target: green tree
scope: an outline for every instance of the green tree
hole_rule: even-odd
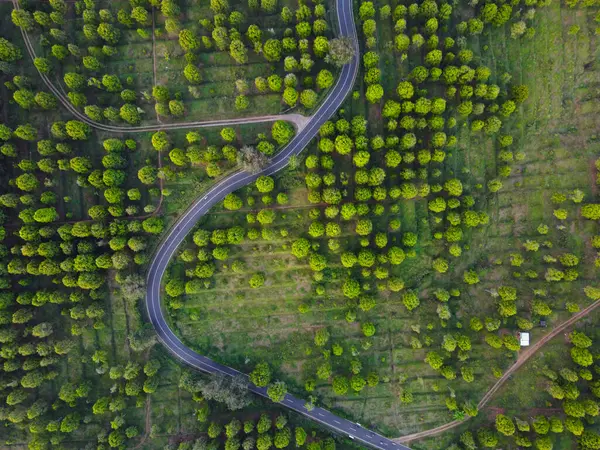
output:
[[[25,109],[31,109],[35,104],[35,97],[32,91],[25,89],[18,89],[13,94],[13,98],[18,105]]]
[[[44,92],[38,92],[35,96],[35,101],[37,105],[43,109],[48,110],[55,109],[57,105],[57,101],[55,96],[51,94]]]
[[[13,9],[11,13],[11,17],[13,24],[21,28],[26,31],[32,31],[35,26],[35,22],[30,12],[23,9]]]
[[[190,84],[198,84],[202,82],[202,76],[199,68],[192,64],[187,64],[184,69],[184,75]]]
[[[361,329],[363,333],[366,337],[370,337],[374,335],[376,330],[376,329],[373,323],[368,322],[363,324],[362,323]]]
[[[382,86],[378,84],[372,84],[367,87],[366,96],[367,100],[371,103],[376,103],[380,101],[383,96],[384,92]]]
[[[402,299],[404,306],[408,309],[406,310],[411,311],[420,305],[420,303],[419,299],[417,295],[414,291],[410,290],[411,291],[406,291],[403,295]]]
[[[512,420],[507,416],[502,414],[498,414],[495,421],[496,423],[496,427],[497,431],[505,435],[506,436],[510,436],[514,434],[516,430],[515,426]]]
[[[346,394],[349,389],[349,384],[348,379],[344,376],[335,376],[333,379],[332,384],[333,390],[335,394],[341,396]]]
[[[326,58],[326,61],[338,67],[348,64],[354,57],[356,53],[356,47],[352,39],[348,37],[342,37],[340,38],[336,38],[329,41],[329,52]]]
[[[186,52],[194,52],[200,49],[201,45],[200,41],[194,32],[188,29],[184,29],[179,32],[179,43],[182,49]]]
[[[579,445],[584,449],[600,449],[600,435],[593,431],[585,430],[581,435],[579,439]]]
[[[261,273],[257,273],[253,275],[252,276],[249,281],[249,284],[251,288],[256,288],[260,287],[264,284],[265,280],[265,275]]]
[[[553,449],[553,445],[552,440],[549,436],[539,436],[541,437],[537,437],[535,441],[535,445],[536,449],[541,450],[551,450]]]
[[[157,177],[158,172],[156,168],[151,166],[146,166],[141,168],[138,172],[138,177],[141,182],[145,184],[152,184],[156,182],[158,178]]]
[[[97,31],[98,35],[104,40],[110,44],[114,44],[118,43],[121,34],[119,29],[114,25],[110,23],[103,22],[98,26]]]
[[[244,64],[248,62],[247,50],[243,42],[238,39],[233,39],[230,44],[230,54],[233,59],[239,64]]]
[[[158,217],[151,217],[146,219],[142,222],[142,226],[145,232],[153,234],[159,234],[163,231],[164,227],[164,223],[162,218]]]
[[[550,429],[550,424],[548,420],[545,416],[536,416],[533,421],[532,424],[534,430],[537,434],[544,435],[548,433]]]
[[[318,97],[316,92],[311,89],[305,89],[307,90],[303,90],[300,96],[300,101],[303,106],[308,109],[309,109],[313,108],[316,104]]]
[[[151,25],[152,21],[151,17],[148,11],[144,7],[140,6],[135,6],[131,12],[131,17],[139,24],[143,26],[147,26]]]
[[[480,282],[477,272],[476,272],[472,269],[469,270],[464,272],[463,278],[466,284],[476,284]]]
[[[141,114],[136,106],[132,104],[127,103],[120,107],[119,115],[122,119],[130,124],[135,125],[139,124],[141,121]]]
[[[305,257],[309,254],[310,250],[310,242],[304,238],[300,238],[292,243],[291,251],[293,255],[300,259]]]
[[[123,433],[119,430],[113,430],[108,436],[108,442],[110,446],[110,447],[115,448],[121,447],[125,441],[125,437]]]
[[[569,416],[577,418],[582,418],[586,415],[585,409],[583,403],[575,400],[565,400],[563,404],[563,408],[565,413]]]
[[[285,383],[281,381],[276,381],[268,385],[267,394],[272,401],[278,403],[283,401],[287,392],[287,388]]]
[[[345,296],[349,298],[355,298],[360,295],[361,291],[360,283],[356,280],[352,278],[348,278],[344,283],[342,289]]]
[[[265,387],[269,384],[271,380],[272,374],[271,370],[268,364],[263,362],[256,365],[254,370],[250,374],[250,379],[252,383],[259,387]]]
[[[20,139],[28,141],[32,141],[36,140],[37,136],[37,130],[30,124],[23,124],[25,125],[20,125],[14,130],[14,135]]]
[[[4,38],[0,38],[0,60],[8,63],[17,61],[22,58],[22,53],[20,49],[16,46]]]
[[[479,429],[477,433],[477,437],[480,444],[484,447],[491,448],[495,448],[498,442],[498,437],[493,431],[486,429]]]
[[[327,89],[333,85],[334,79],[333,75],[330,71],[326,69],[322,69],[318,74],[316,79],[317,87],[320,89]]]
[[[43,223],[49,223],[58,220],[59,216],[55,208],[53,206],[48,208],[41,208],[35,211],[33,218],[36,222]]]
[[[263,52],[266,59],[270,62],[277,62],[281,60],[282,54],[282,45],[280,40],[274,39],[268,39],[265,43],[263,47]]]
[[[314,341],[316,346],[322,347],[326,345],[329,340],[330,335],[326,328],[319,328],[315,334],[315,336]]]
[[[102,78],[102,84],[106,89],[109,92],[120,92],[123,88],[118,76],[114,75],[105,74]]]
[[[226,196],[223,202],[225,209],[232,210],[236,210],[240,209],[243,205],[242,199],[238,196],[232,193]]]
[[[259,192],[263,193],[267,193],[272,191],[273,190],[275,185],[274,182],[273,178],[272,178],[268,176],[261,176],[256,180],[255,184]]]
[[[570,349],[571,356],[574,362],[580,366],[587,367],[593,364],[593,357],[590,351],[585,348],[574,347]]]
[[[431,367],[432,369],[437,370],[441,368],[443,364],[443,357],[438,354],[437,352],[433,351],[427,353],[425,360]]]
[[[575,330],[569,334],[569,339],[573,345],[579,348],[589,348],[592,344],[592,340],[584,333]]]
[[[584,218],[592,220],[599,220],[600,218],[600,204],[587,204],[581,207],[581,214]]]
[[[510,94],[515,103],[520,104],[526,101],[529,95],[529,91],[527,86],[525,85],[513,85],[510,90]]]
[[[34,60],[34,65],[39,72],[43,74],[49,74],[52,68],[52,65],[50,61],[46,58],[40,57],[36,57]]]
[[[293,128],[291,124],[281,120],[277,120],[273,125],[271,130],[273,139],[280,145],[287,144],[291,140],[295,133]]]
[[[180,117],[184,115],[185,109],[183,102],[179,100],[170,100],[168,104],[169,110],[171,114],[175,117]]]
[[[28,173],[24,173],[16,178],[15,182],[17,187],[21,190],[28,192],[34,191],[39,185],[37,178],[32,174]]]

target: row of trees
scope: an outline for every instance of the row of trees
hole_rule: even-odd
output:
[[[363,58],[365,97],[372,104],[383,104],[381,111],[386,121],[386,136],[365,139],[348,124],[332,124],[330,134],[321,135],[319,148],[322,152],[353,156],[355,186],[350,182],[341,185],[354,187],[355,200],[385,202],[389,199],[427,197],[430,225],[434,239],[444,243],[443,252],[432,258],[432,269],[441,275],[452,272],[452,262],[447,259],[445,252],[456,258],[467,248],[463,243],[470,229],[489,223],[488,214],[474,209],[478,188],[483,193],[484,186],[473,181],[446,176],[442,173],[446,153],[458,151],[455,127],[466,122],[473,132],[481,131],[497,138],[499,178],[487,181],[487,192],[493,194],[502,188],[502,179],[511,175],[513,162],[524,159],[524,154],[512,151],[513,138],[507,134],[500,134],[503,124],[528,97],[528,88],[522,85],[507,86],[510,76],[502,77],[497,85],[491,82],[491,70],[487,67],[474,64],[472,51],[467,48],[464,34],[478,34],[483,30],[484,22],[500,26],[511,17],[513,6],[482,4],[479,13],[482,17],[460,24],[456,33],[447,26],[453,9],[450,5],[432,1],[410,5],[398,5],[393,12],[396,34],[394,44],[401,61],[410,58],[413,69],[398,85],[395,92],[384,92],[381,81],[380,57],[376,50],[377,13],[383,21],[392,15],[391,7],[384,5],[378,13],[372,1],[361,2],[359,13],[366,48]],[[465,383],[474,380],[474,366],[467,363],[470,338],[463,330],[444,333],[440,343],[443,352],[432,350],[427,355],[426,361],[448,381],[457,377],[457,365]],[[328,200],[337,180],[330,175],[327,158],[329,154],[319,158],[307,159],[307,167],[318,173],[307,175],[306,183],[310,190],[319,190],[321,195],[312,194],[315,203]],[[523,330],[532,329],[533,323],[525,312],[517,319],[516,289],[502,286],[493,296],[499,297],[498,310],[502,318],[512,317]],[[493,332],[499,329],[500,320],[486,317],[485,326],[489,333],[484,340],[493,347],[516,352],[520,344],[514,335],[501,337]],[[436,308],[442,327],[446,327],[451,317],[450,292],[438,287],[433,297],[440,302]],[[368,251],[362,249],[352,254],[342,253],[341,263],[346,267],[369,265],[373,259]],[[376,178],[377,168],[371,168],[374,161],[382,161],[378,149],[386,149],[385,166],[379,172],[389,176],[385,180],[386,190],[379,183],[369,194],[368,189]],[[455,397],[450,397],[446,404],[456,418],[477,414],[476,408],[467,401],[459,410]],[[437,344],[431,336],[418,334],[410,340],[414,349]],[[533,303],[533,316],[538,317],[550,313],[544,298],[539,297]],[[419,306],[419,297],[415,292],[407,291],[401,297],[408,310]],[[345,295],[360,295],[360,282],[349,278],[343,285]],[[480,282],[478,270],[470,269],[464,272],[464,280],[468,285]],[[471,329],[477,332],[485,327],[479,318],[472,318]],[[410,187],[411,180],[420,178],[425,181],[424,187]],[[369,220],[370,211],[365,207],[357,221]],[[410,389],[403,389],[400,395],[403,402],[411,398]],[[396,170],[405,183],[398,187]],[[574,262],[573,258],[565,256],[564,261]],[[353,180],[350,173],[345,179]]]
[[[122,35],[121,29],[115,22],[128,27],[133,25],[131,14],[122,8],[116,15],[109,9],[98,9],[93,0],[75,3],[75,12],[83,18],[82,35],[78,35],[73,43],[69,37],[70,30],[66,29],[64,17],[68,8],[65,2],[58,1],[50,4],[50,13],[38,5],[38,9],[33,12],[25,8],[14,10],[12,14],[13,22],[28,32],[39,31],[43,45],[47,50],[48,55],[44,57],[37,57],[34,62],[37,69],[46,75],[53,71],[59,71],[65,62],[71,60],[79,64],[79,70],[62,73],[64,82],[69,90],[67,94],[68,99],[76,108],[82,108],[85,114],[91,119],[98,122],[115,122],[124,121],[131,124],[139,124],[143,111],[136,106],[138,95],[133,87],[135,81],[132,76],[122,78],[115,74],[104,72],[104,62],[118,53],[117,45]],[[51,109],[56,101],[49,96],[39,92],[37,102],[43,109]],[[23,98],[22,87],[15,94],[20,105],[27,107],[27,97]],[[182,114],[183,106],[174,100],[172,107],[174,114]],[[124,102],[120,108],[113,106],[118,101]],[[93,102],[98,101],[99,105]]]
[[[0,126],[3,168],[15,167],[0,191],[0,222],[7,218],[14,233],[0,229],[0,254],[5,262],[0,285],[0,340],[1,374],[7,385],[0,395],[0,420],[8,424],[7,441],[23,442],[23,432],[30,438],[29,447],[36,450],[59,445],[76,433],[96,441],[98,448],[132,448],[139,433],[130,409],[143,407],[145,396],[157,392],[161,365],[157,359],[143,360],[155,341],[153,332],[145,327],[132,333],[127,344],[132,351],[128,362],[117,359],[103,329],[114,311],[107,311],[108,281],[115,275],[111,291],[113,303],[123,296],[131,317],[135,317],[136,303],[145,293],[144,278],[136,273],[145,262],[153,235],[161,234],[164,224],[151,206],[137,206],[148,196],[168,195],[168,190],[155,187],[159,179],[171,180],[190,165],[204,165],[212,177],[241,160],[250,171],[265,164],[265,159],[291,140],[295,132],[290,124],[280,121],[273,124],[271,136],[260,135],[255,149],[235,148],[236,130],[226,128],[220,133],[225,145],[211,145],[195,132],[187,133],[189,147],[184,151],[172,145],[168,136],[161,132],[149,137],[154,148],[171,163],[158,170],[149,160],[143,168],[133,168],[130,154],[138,148],[134,139],[106,138],[98,155],[91,153],[96,137],[89,126],[77,120],[49,123],[49,133],[32,125]],[[48,12],[23,9],[13,14],[13,20],[28,31],[42,30],[42,41],[52,56],[37,59],[35,64],[42,73],[50,73],[58,64],[73,67],[82,61],[84,70],[63,73],[69,100],[93,119],[139,123],[141,116],[132,80],[103,72],[101,60],[114,55],[121,31],[116,21],[127,27],[132,25],[123,9],[115,16],[107,9],[97,9],[94,1],[76,2],[75,13],[83,18],[83,39],[88,51],[69,43],[61,26],[69,6],[60,0],[51,0]],[[261,418],[259,434],[242,440],[235,432],[235,421],[227,424],[227,448],[284,448],[295,443],[310,449],[335,449],[335,441],[312,438],[300,427],[293,430],[278,418],[277,431],[269,433]],[[234,410],[250,402],[248,391],[235,380],[212,379],[196,383],[193,392],[202,398],[197,411],[199,419],[208,417],[208,402],[217,401]],[[16,103],[27,111],[54,109],[57,100],[20,75],[7,82]],[[78,196],[78,187],[83,188],[83,206],[91,220],[65,221],[68,198],[58,198],[66,179],[73,183],[72,196]],[[181,115],[184,108],[179,98],[158,85],[152,92],[158,114]],[[276,380],[268,384],[268,393],[275,402],[282,401],[288,388]],[[2,62],[15,62],[19,53],[12,44],[0,42]],[[194,448],[214,448],[223,441],[206,442],[201,438]],[[240,207],[239,199],[232,195],[224,205],[232,210]],[[177,6],[163,0],[161,8],[173,15]],[[216,422],[207,427],[211,438],[218,437]],[[119,110],[113,106],[115,94],[126,104]],[[88,99],[98,94],[100,106],[88,104]],[[257,275],[249,281],[257,286],[265,280]],[[286,203],[286,194],[277,195],[277,203]],[[68,366],[61,361],[67,354],[71,359]],[[168,293],[178,288],[169,281]],[[137,171],[144,188],[132,175]],[[144,2],[131,2],[146,9]],[[266,193],[261,200],[269,206]],[[235,230],[227,235],[238,238]]]
[[[97,158],[92,151],[95,137],[87,124],[76,120],[55,121],[56,114],[47,120],[47,131],[36,125],[45,120],[44,111],[56,107],[56,97],[36,89],[36,83],[21,74],[3,79],[16,104],[28,112],[39,107],[31,122],[13,126],[0,124],[2,185],[0,195],[1,223],[8,222],[11,233],[0,232],[0,252],[3,261],[0,293],[1,377],[8,383],[0,396],[0,420],[6,425],[3,437],[9,444],[30,439],[29,448],[36,449],[58,446],[78,430],[90,431],[100,447],[125,448],[127,440],[138,436],[138,431],[124,411],[130,407],[143,404],[143,396],[154,392],[158,385],[159,361],[133,357],[129,363],[112,360],[113,349],[93,344],[91,349],[80,346],[82,334],[90,342],[106,328],[107,270],[115,269],[121,294],[135,310],[135,302],[145,294],[143,277],[133,274],[135,265],[144,264],[151,235],[162,232],[163,224],[160,218],[125,219],[140,213],[136,204],[144,191],[130,184],[128,153],[136,149],[135,140],[107,139],[102,143],[104,150]],[[60,27],[68,7],[61,0],[53,0],[48,4],[53,11],[13,12],[13,19],[27,29],[31,15],[43,32],[42,45],[57,41],[51,50],[54,58],[63,61],[66,38]],[[65,74],[73,103],[83,99],[78,93],[93,80],[76,73]],[[136,351],[147,350],[155,341],[144,329],[131,336],[130,348]],[[80,198],[85,201],[81,208],[92,220],[73,220],[71,201],[79,199],[79,188],[90,189]],[[96,80],[107,92],[114,92],[120,80],[113,76],[103,76],[102,81]],[[18,60],[16,47],[0,42],[6,62]],[[51,69],[51,62],[41,57],[34,62],[43,73]],[[106,376],[113,389],[103,392],[100,376]],[[90,366],[81,374],[79,362]],[[77,46],[69,44],[68,52],[77,52]],[[103,23],[110,21],[105,12],[101,12]],[[17,117],[12,111],[2,116]]]
[[[279,121],[274,124],[271,130],[271,139],[264,133],[258,133],[256,147],[248,146],[241,148],[237,147],[239,140],[237,132],[234,128],[228,127],[221,130],[220,135],[224,145],[207,144],[206,140],[197,132],[191,131],[186,134],[186,140],[187,146],[185,150],[175,145],[171,137],[164,131],[155,132],[152,136],[151,140],[153,148],[162,155],[169,156],[164,158],[164,163],[160,169],[151,165],[140,168],[138,172],[138,178],[144,184],[151,185],[156,183],[158,179],[173,180],[185,169],[191,167],[197,168],[202,167],[209,177],[214,178],[219,176],[235,167],[239,166],[251,172],[255,172],[266,166],[269,157],[273,156],[278,146],[287,144],[295,134],[292,126],[285,122]],[[166,165],[169,161],[173,165]]]
[[[269,92],[281,92],[283,101],[286,107],[294,107],[299,103],[305,108],[309,110],[315,106],[318,99],[317,90],[325,90],[333,84],[334,76],[330,69],[323,67],[325,61],[334,65],[348,61],[339,59],[338,42],[329,40],[329,26],[326,20],[327,12],[324,4],[302,4],[294,11],[285,5],[279,15],[279,21],[285,26],[296,24],[294,28],[284,28],[282,35],[276,35],[272,29],[264,30],[256,23],[247,24],[254,19],[245,16],[243,12],[224,7],[213,8],[214,14],[212,20],[205,18],[199,19],[202,27],[200,36],[192,29],[173,25],[176,18],[168,17],[165,22],[168,32],[179,32],[179,45],[185,53],[186,64],[184,70],[184,76],[190,84],[190,92],[203,80],[202,72],[197,63],[197,52],[202,51],[228,51],[234,61],[241,65],[247,64],[249,59],[248,48],[252,48],[255,54],[262,55],[268,62],[277,63],[275,71],[267,76],[255,77],[253,87],[244,79],[238,79],[235,84],[237,93],[235,104],[236,110],[245,110],[250,106],[249,94],[259,94]],[[255,21],[260,22],[258,16]]]

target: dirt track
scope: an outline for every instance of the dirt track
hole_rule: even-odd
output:
[[[491,399],[495,393],[499,390],[515,371],[519,369],[526,362],[542,347],[552,339],[581,319],[585,317],[600,305],[600,299],[593,303],[561,324],[526,350],[520,353],[517,360],[489,390],[485,394],[478,404],[478,409],[481,410]],[[454,428],[466,422],[470,418],[468,417],[462,420],[456,420],[435,428],[425,431],[404,436],[394,439],[395,442],[406,443],[417,440],[436,435]]]

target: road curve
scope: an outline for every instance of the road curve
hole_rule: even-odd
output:
[[[221,127],[255,123],[273,122],[277,120],[285,120],[294,123],[298,130],[302,130],[309,119],[301,114],[287,114],[256,116],[243,118],[207,121],[200,121],[160,124],[139,126],[126,126],[128,127],[110,125],[94,121],[73,106],[61,86],[57,87],[47,75],[41,72],[36,68],[40,77],[46,86],[57,98],[60,102],[74,117],[90,126],[90,127],[104,131],[118,133],[134,133],[158,131],[165,131],[179,129],[211,127]],[[37,57],[35,50],[28,33],[22,28],[19,28],[29,55],[32,61]],[[11,0],[13,4],[14,9],[19,10],[20,8],[18,0]]]
[[[314,115],[309,120],[304,129],[300,130],[288,145],[271,160],[268,166],[260,174],[251,174],[241,171],[236,172],[218,183],[193,203],[172,227],[157,249],[148,271],[146,305],[149,319],[156,331],[160,341],[170,352],[184,363],[204,372],[233,376],[246,375],[230,367],[225,366],[197,353],[186,346],[169,327],[161,301],[161,280],[170,261],[181,244],[200,218],[228,194],[254,181],[258,176],[274,174],[286,166],[291,156],[299,154],[317,133],[321,125],[335,113],[353,87],[359,69],[359,53],[356,47],[355,56],[351,62],[343,67],[335,85]],[[406,446],[402,445],[340,417],[322,408],[315,408],[309,412],[304,406],[306,401],[287,394],[282,405],[355,440],[378,449],[396,449],[409,450]],[[341,35],[351,37],[356,46],[357,41],[351,0],[336,0],[337,17]],[[267,398],[266,388],[259,388],[249,383],[249,390]]]

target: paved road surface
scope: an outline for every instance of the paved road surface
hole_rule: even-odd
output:
[[[149,318],[156,330],[159,339],[170,352],[185,363],[199,370],[215,374],[219,373],[231,376],[244,375],[234,369],[220,364],[195,352],[182,343],[169,327],[161,303],[161,280],[168,265],[180,245],[199,219],[228,194],[249,184],[261,175],[270,175],[284,168],[292,155],[299,154],[317,133],[321,125],[334,114],[353,87],[360,61],[357,48],[356,55],[351,63],[343,67],[336,84],[322,104],[306,125],[285,148],[272,159],[268,167],[261,174],[251,174],[240,171],[233,174],[212,187],[203,197],[196,200],[193,204],[178,220],[164,239],[158,249],[148,271],[146,304]],[[311,411],[304,409],[305,400],[287,394],[282,404],[291,409],[342,434],[350,435],[357,441],[379,449],[395,449],[409,450],[406,446],[395,442],[321,408],[316,408]],[[351,0],[335,0],[341,35],[352,37],[356,43],[356,34]],[[258,388],[249,383],[250,390],[262,396],[267,396],[265,388]]]

